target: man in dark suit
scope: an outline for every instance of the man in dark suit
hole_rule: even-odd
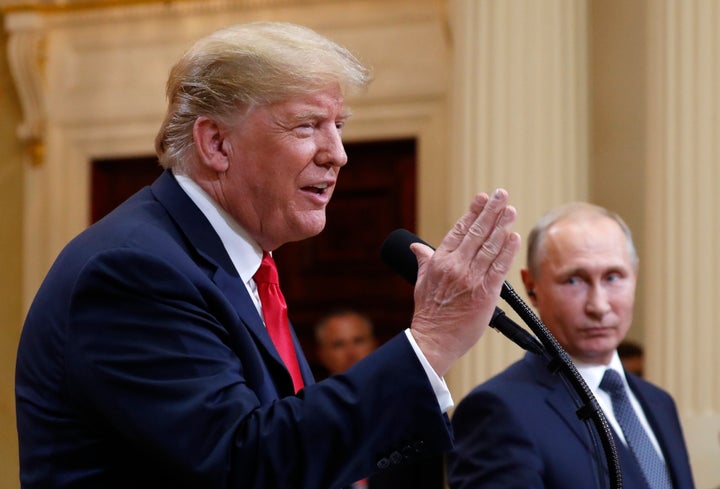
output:
[[[442,377],[487,329],[504,277],[519,246],[519,236],[510,230],[516,215],[504,190],[478,195],[437,249],[413,244],[419,267],[414,316],[408,328],[339,377],[316,383],[291,331],[276,286],[270,253],[285,243],[319,234],[340,168],[347,162],[340,135],[349,113],[344,97],[367,85],[369,73],[349,51],[304,27],[281,23],[252,23],[224,29],[198,41],[172,68],[167,86],[168,111],[155,142],[159,160],[167,172],[69,243],[59,255],[35,297],[24,326],[17,356],[16,397],[22,487],[26,489],[89,488],[254,488],[333,489],[416,457],[449,448],[451,436],[445,412],[452,404]],[[263,292],[275,288],[273,302]]]
[[[618,373],[648,441],[646,445],[659,462],[659,472],[670,480],[674,489],[690,489],[694,487],[688,456],[675,404],[668,393],[623,369],[616,349],[631,325],[638,267],[638,259],[630,231],[620,217],[600,207],[584,203],[572,203],[553,210],[538,221],[529,236],[527,266],[522,272],[524,286],[541,319],[568,354],[598,401],[615,434],[624,487],[657,489],[658,485],[647,483],[639,462],[635,460],[614,410],[610,395],[600,387],[605,371],[611,369]],[[498,375],[477,387],[458,404],[452,419],[456,443],[448,457],[448,478],[451,489],[488,488],[522,488],[583,489],[608,487],[608,476],[602,467],[603,454],[593,443],[590,431],[575,413],[578,407],[559,375],[552,373],[542,356],[530,353]]]

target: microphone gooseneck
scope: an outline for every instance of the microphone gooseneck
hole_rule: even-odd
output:
[[[618,454],[610,426],[596,399],[580,374],[569,356],[542,322],[519,296],[506,280],[499,295],[506,301],[534,333],[537,339],[505,315],[504,311],[496,307],[489,325],[497,330],[522,348],[536,354],[543,355],[548,361],[548,368],[554,373],[562,374],[568,388],[577,395],[582,404],[577,411],[578,418],[586,422],[591,419],[602,444],[602,449],[606,457],[608,474],[611,489],[623,489],[622,476]],[[409,248],[412,243],[418,242],[433,247],[406,229],[398,229],[389,234],[381,247],[381,257],[384,262],[414,286],[417,279],[418,266],[416,257]]]

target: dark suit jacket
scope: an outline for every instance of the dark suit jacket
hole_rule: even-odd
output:
[[[79,235],[62,251],[43,283],[27,316],[17,353],[16,394],[22,488],[84,488],[301,488],[314,489],[339,487],[373,472],[450,446],[448,417],[442,414],[422,367],[403,333],[342,375],[314,385],[305,357],[299,359],[307,387],[294,397],[291,381],[244,286],[212,227],[167,171],[151,187],[143,189],[108,216]]]
[[[444,468],[444,460],[442,455],[437,455],[394,467],[385,471],[370,476],[368,482],[368,489],[444,489],[445,485]]]
[[[525,357],[475,389],[458,404],[452,419],[456,444],[448,456],[448,478],[451,489],[483,488],[524,489],[542,488],[563,489],[609,488],[609,480],[605,469],[601,476],[595,460],[598,456],[604,465],[604,456],[601,448],[595,449],[586,423],[579,420],[576,414],[577,406],[558,374],[553,374],[546,368],[547,362],[538,355],[527,353]],[[666,392],[632,374],[628,374],[628,383],[641,404],[658,440],[671,473],[675,489],[690,489],[694,487],[687,451],[674,402]],[[616,441],[624,487],[630,489],[645,488],[639,467],[630,461],[631,454],[620,441]]]

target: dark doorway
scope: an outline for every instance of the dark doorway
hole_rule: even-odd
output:
[[[286,244],[274,253],[280,271],[282,287],[288,303],[290,318],[299,336],[308,359],[318,375],[323,375],[316,363],[313,324],[330,310],[349,307],[361,310],[372,318],[380,343],[385,341],[409,325],[413,307],[411,287],[381,262],[379,253],[382,242],[389,233],[400,226],[415,231],[416,195],[416,145],[413,139],[346,144],[349,162],[342,170],[337,187],[327,211],[327,226],[320,235],[305,241]],[[91,216],[94,223],[140,188],[151,183],[162,171],[155,157],[95,160],[92,166],[92,193]]]
[[[163,171],[155,157],[136,157],[136,158],[96,160],[92,162],[91,179],[91,222],[93,223],[100,219],[141,188],[152,183]]]

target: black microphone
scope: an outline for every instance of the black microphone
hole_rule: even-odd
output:
[[[433,247],[406,229],[397,229],[388,235],[381,248],[381,257],[383,261],[412,285],[416,284],[418,267],[417,260],[414,254],[410,249],[411,244],[417,242]],[[542,354],[543,347],[536,339],[523,328],[506,316],[502,309],[496,307],[489,325],[501,333],[523,349],[538,354]]]

